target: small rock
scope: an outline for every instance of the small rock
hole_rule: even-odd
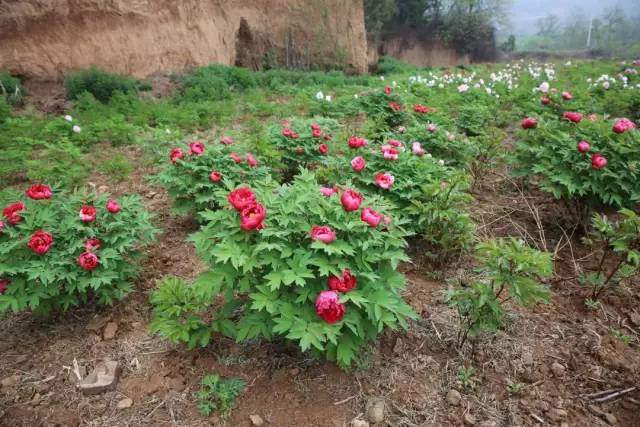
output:
[[[534,364],[533,352],[529,351],[524,351],[521,356],[522,362],[525,366],[530,366]]]
[[[249,417],[253,426],[262,426],[264,425],[264,421],[262,417],[260,415],[254,414],[256,415],[250,415],[250,417]]]
[[[153,191],[151,191],[146,194],[146,196],[147,198],[152,199],[157,195],[157,192]]]
[[[103,328],[109,319],[105,317],[97,316],[91,319],[88,323],[86,327],[87,330],[92,332],[96,332]]]
[[[568,414],[566,410],[555,408],[551,408],[547,413],[547,414],[552,421],[559,422],[568,416]]]
[[[114,389],[117,383],[120,371],[117,361],[106,361],[97,364],[93,371],[79,383],[79,387],[85,395],[98,394],[108,390]]]
[[[636,326],[640,326],[640,313],[634,311],[634,312],[631,313],[630,318],[631,322]]]
[[[469,412],[468,412],[464,415],[463,420],[464,424],[467,425],[472,426],[476,424],[476,418]]]
[[[404,345],[401,339],[399,338],[397,338],[393,350],[394,354],[398,355],[403,353],[404,347]]]
[[[461,395],[458,391],[454,389],[450,389],[446,395],[446,399],[449,404],[454,406],[458,406],[460,403],[461,399]]]
[[[551,370],[553,373],[555,377],[562,377],[565,371],[565,367],[561,364],[558,362],[554,362],[551,366]]]
[[[129,398],[125,398],[118,402],[117,407],[117,409],[126,409],[132,407],[133,403],[133,400]]]
[[[105,193],[108,192],[109,188],[109,187],[105,185],[102,185],[98,187],[98,191],[101,193]]]
[[[560,425],[560,427],[571,427],[568,425],[570,424],[566,422],[562,422]]]
[[[600,416],[604,416],[605,414],[598,406],[594,405],[588,405],[587,408],[594,414]]]
[[[607,413],[604,415],[607,422],[608,423],[612,425],[616,425],[617,423],[617,418],[611,413]]]
[[[370,423],[368,421],[359,419],[355,419],[351,421],[351,426],[354,427],[369,427],[370,425]]]
[[[0,385],[4,388],[8,388],[13,387],[17,385],[19,381],[19,376],[15,375],[4,378],[1,382],[0,380]]]
[[[295,377],[296,376],[300,373],[300,370],[297,368],[292,368],[290,371],[290,375]]]
[[[477,426],[480,427],[497,427],[498,425],[496,421],[488,420],[482,422]]]
[[[375,398],[368,401],[366,413],[368,421],[373,424],[379,423],[384,421],[385,417],[385,403],[384,399],[380,398]]]
[[[108,340],[115,338],[116,333],[118,329],[118,323],[116,322],[108,322],[103,331],[103,338],[105,341]]]

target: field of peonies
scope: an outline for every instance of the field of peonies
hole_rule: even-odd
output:
[[[384,74],[348,77],[338,72],[252,71],[215,65],[163,82],[174,86],[163,95],[105,90],[95,78],[95,92],[110,95],[98,101],[91,91],[78,95],[63,110],[36,112],[43,104],[27,95],[25,104],[0,107],[0,205],[0,375],[0,422],[7,425],[482,425],[639,425],[640,413],[640,61],[520,62],[422,70],[385,58]],[[100,366],[118,366],[111,375]]]

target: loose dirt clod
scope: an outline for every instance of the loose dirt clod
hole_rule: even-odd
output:
[[[19,376],[15,375],[13,375],[3,379],[0,383],[3,389],[4,388],[8,388],[13,387],[17,385],[19,381]]]
[[[554,362],[551,366],[551,371],[553,372],[554,376],[559,378],[563,376],[565,371],[565,367],[561,364],[558,362]]]
[[[446,399],[449,404],[454,406],[458,406],[460,403],[461,399],[461,395],[457,390],[453,389],[450,389],[446,396]]]
[[[380,398],[372,398],[368,403],[366,412],[368,421],[373,424],[383,422],[385,418],[385,403],[384,399]]]
[[[104,329],[103,334],[103,339],[106,340],[111,340],[115,338],[116,333],[118,329],[118,323],[116,322],[109,322]]]
[[[253,426],[258,426],[256,427],[262,426],[264,425],[264,421],[260,415],[254,414],[256,415],[250,415],[250,417],[249,417]]]
[[[125,398],[118,402],[117,407],[117,409],[125,409],[130,408],[133,404],[133,400],[129,398]]]
[[[465,425],[472,426],[476,424],[476,418],[469,412],[467,412],[464,416],[463,420]]]
[[[96,365],[93,371],[79,383],[79,387],[85,395],[97,394],[114,389],[117,383],[120,371],[117,361],[106,361]]]
[[[351,423],[351,427],[369,427],[370,425],[368,421],[359,419],[355,418],[357,419],[352,420]]]

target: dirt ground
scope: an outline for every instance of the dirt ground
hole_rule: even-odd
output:
[[[267,426],[347,426],[354,420],[367,420],[367,405],[372,399],[384,398],[386,421],[377,425],[408,426],[445,425],[511,426],[528,425],[605,426],[640,426],[640,355],[637,344],[640,328],[640,294],[637,288],[620,288],[603,299],[602,308],[590,311],[584,304],[585,291],[571,280],[574,259],[585,253],[577,238],[558,224],[560,206],[539,193],[520,189],[501,174],[491,174],[476,189],[473,213],[480,237],[516,235],[556,253],[558,278],[550,283],[553,291],[552,303],[529,310],[517,310],[506,329],[495,336],[484,336],[473,349],[455,349],[456,314],[443,303],[442,293],[450,279],[466,275],[472,261],[464,258],[436,272],[421,256],[419,246],[412,249],[416,262],[401,266],[408,278],[406,298],[421,316],[407,332],[387,332],[367,349],[361,365],[345,373],[332,363],[316,360],[283,342],[255,341],[240,345],[226,339],[215,340],[208,348],[188,351],[149,334],[150,311],[147,296],[158,278],[169,274],[191,279],[204,269],[186,238],[196,227],[192,220],[171,217],[168,197],[161,188],[150,186],[144,178],[153,171],[142,160],[142,151],[127,149],[127,153],[139,167],[125,182],[105,188],[106,178],[95,176],[95,188],[113,193],[138,192],[155,215],[163,232],[150,248],[134,293],[111,308],[84,307],[52,319],[35,319],[28,314],[12,315],[0,321],[0,425],[9,426],[166,426],[251,426],[250,415],[259,415]],[[202,417],[196,409],[194,394],[203,375],[211,373],[245,379],[248,385],[228,419]],[[116,390],[86,397],[77,389],[76,370],[83,376],[104,358],[118,361],[122,371]],[[636,344],[626,345],[611,334],[614,328],[634,337]],[[601,403],[596,399],[633,387],[637,389]],[[114,338],[104,337],[107,324],[118,325]],[[117,408],[125,399],[131,399],[131,407]],[[606,390],[612,391],[601,396],[588,396]],[[460,376],[461,367],[470,375]]]

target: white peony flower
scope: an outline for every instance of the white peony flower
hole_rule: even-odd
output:
[[[325,98],[325,99],[327,102],[331,102],[332,101],[332,97],[330,95],[326,95]]]
[[[441,160],[438,161],[438,165],[443,166],[445,165],[445,161],[441,159]]]
[[[72,129],[74,133],[80,133],[81,131],[81,130],[80,126],[76,125],[74,125]]]
[[[469,86],[465,84],[461,84],[463,85],[459,85],[458,88],[457,88],[460,93],[466,92],[469,88]]]
[[[549,83],[545,81],[546,82],[541,83],[539,87],[538,88],[541,92],[546,93],[549,91],[550,87]]]
[[[72,116],[68,115],[65,115],[64,118],[66,121],[71,122],[73,120]]]
[[[324,99],[324,95],[323,92],[319,91],[318,93],[317,91],[316,98],[318,100],[322,100]]]

